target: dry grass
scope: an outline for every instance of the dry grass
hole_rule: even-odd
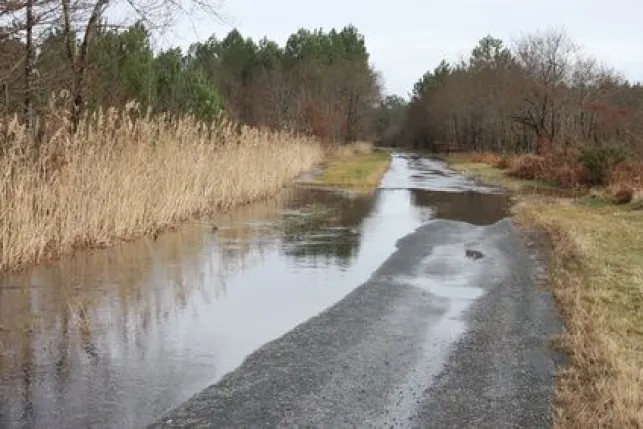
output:
[[[232,124],[223,124],[212,130],[190,118],[171,121],[138,115],[131,110],[127,112],[108,111],[86,118],[75,136],[65,132],[66,125],[64,117],[37,150],[28,144],[24,128],[15,120],[8,122],[1,134],[0,173],[4,180],[0,184],[0,270],[13,269],[72,251],[79,247],[108,245],[116,241],[154,232],[194,216],[211,213],[272,195],[298,174],[311,168],[324,157],[318,141],[287,133],[262,131],[245,127],[238,132]]]
[[[344,187],[356,189],[371,189],[378,186],[382,178],[388,169],[391,159],[389,153],[372,149],[374,148],[370,144],[358,143],[337,149],[334,149],[329,153],[323,173],[319,178],[318,183],[326,185]]]
[[[586,186],[590,179],[589,174],[585,167],[578,162],[578,153],[564,153],[550,152],[543,156],[531,154],[509,156],[505,157],[492,153],[469,153],[461,154],[456,158],[461,162],[485,164],[501,170],[506,170],[507,174],[513,178],[525,180],[533,180],[557,185],[564,188],[581,188]],[[627,177],[631,180],[635,179],[632,173],[624,168],[619,172],[620,176]]]
[[[479,163],[483,163],[491,165],[496,166],[502,163],[503,159],[500,155],[492,152],[473,152],[475,153],[465,154],[470,162]]]
[[[359,155],[364,155],[372,153],[374,150],[372,143],[368,142],[356,142],[351,144],[341,145],[337,144],[329,145],[325,148],[326,156],[332,159],[336,159],[349,158]]]
[[[545,158],[540,156],[528,154],[523,156],[517,157],[508,167],[508,175],[521,179],[534,180],[543,177],[546,167],[545,162]]]
[[[466,158],[459,156],[448,157],[451,167],[465,174],[473,176],[482,180],[485,182],[503,187],[510,191],[521,194],[536,194],[559,195],[576,194],[576,191],[566,190],[559,187],[553,184],[539,180],[519,179],[509,176],[506,171],[497,168],[485,163],[477,162],[471,162]]]
[[[453,154],[451,157],[455,157],[464,162],[485,164],[499,169],[504,170],[512,167],[518,158],[517,156],[502,156],[493,152],[466,152]]]
[[[476,162],[471,161],[458,157],[450,156],[448,159],[452,168],[462,173],[479,178],[488,183],[503,186],[511,190],[518,190],[520,183],[507,177],[504,172],[486,163]]]
[[[450,161],[456,169],[502,186],[510,190],[524,194],[532,193],[562,196],[577,196],[584,195],[590,192],[588,172],[585,167],[575,161],[573,156],[565,156],[552,153],[545,156],[527,155],[513,156],[504,158],[494,164],[492,157],[483,157],[470,154],[462,154],[448,157]],[[611,187],[618,187],[627,186],[635,191],[637,182],[636,177],[632,172],[631,167],[627,170],[623,170],[611,180]]]
[[[566,333],[556,342],[569,356],[571,365],[560,373],[557,385],[555,424],[557,428],[643,428],[643,286],[643,221],[637,196],[628,206],[614,206],[609,190],[596,190],[583,199],[544,197],[538,193],[523,193],[528,181],[512,178],[488,164],[469,162],[467,157],[451,159],[455,168],[499,184],[519,193],[518,202],[513,209],[515,218],[522,224],[543,229],[549,233],[555,251],[552,260],[551,285],[566,322]]]
[[[643,189],[643,162],[629,162],[617,166],[611,177],[612,183],[624,184],[636,189]]]
[[[481,152],[459,153],[453,154],[448,157],[451,161],[458,163],[468,163],[485,164],[498,169],[506,170],[510,176],[521,179],[536,180],[557,183],[561,186],[572,188],[586,185],[590,179],[588,170],[578,161],[579,151],[569,150],[568,152],[558,151],[551,151],[541,156],[532,154],[504,156],[491,152]],[[636,189],[643,189],[643,162],[632,159],[616,167],[609,180],[610,184],[624,184]]]
[[[559,343],[571,359],[571,366],[560,373],[557,389],[556,428],[637,428],[643,426],[643,283],[643,242],[639,239],[643,234],[643,218],[640,213],[612,206],[588,207],[562,200],[545,202],[533,199],[525,199],[514,208],[518,221],[546,229],[552,238],[555,254],[552,269],[552,287],[566,321],[567,331]]]

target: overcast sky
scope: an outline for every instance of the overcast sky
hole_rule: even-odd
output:
[[[340,28],[348,24],[354,24],[365,37],[372,64],[382,73],[387,92],[407,96],[414,82],[427,70],[434,68],[442,58],[456,60],[470,51],[479,39],[489,34],[504,40],[506,44],[523,34],[546,28],[564,28],[569,35],[589,53],[620,71],[630,80],[643,82],[643,0],[444,0],[440,1],[402,0],[391,1],[373,0],[225,0],[223,7],[224,23],[209,19],[182,20],[175,30],[165,36],[162,43],[186,47],[192,42],[205,39],[214,33],[221,37],[236,26],[243,34],[257,40],[265,35],[281,44],[298,28]]]

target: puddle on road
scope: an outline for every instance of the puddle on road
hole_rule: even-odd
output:
[[[411,189],[413,204],[419,206],[429,206],[434,209],[436,218],[453,220],[466,222],[476,225],[490,225],[507,216],[510,206],[510,202],[506,194],[482,193],[473,191],[455,192],[446,192]]]
[[[278,198],[241,208],[217,219],[215,229],[210,222],[193,223],[159,237],[86,252],[62,260],[50,267],[36,267],[28,275],[0,278],[0,427],[139,427],[149,423],[238,366],[248,354],[340,300],[361,283],[394,252],[397,240],[433,218],[448,218],[481,224],[493,223],[506,215],[507,199],[502,195],[460,192],[471,188],[490,192],[444,169],[443,163],[396,154],[381,189],[369,195],[310,189],[286,189]],[[450,192],[438,191],[442,185]]]
[[[448,192],[476,191],[487,194],[492,193],[502,194],[503,190],[499,188],[480,184],[468,177],[464,176],[449,168],[445,162],[436,158],[421,157],[411,153],[401,153],[393,159],[390,170],[381,183],[381,187],[391,189],[399,188],[404,189],[418,189]]]
[[[486,293],[481,279],[495,277],[497,268],[503,265],[493,253],[481,260],[473,261],[466,256],[466,248],[479,246],[486,250],[487,244],[476,229],[453,234],[446,243],[434,245],[428,255],[416,264],[414,269],[404,275],[395,276],[391,280],[393,284],[421,289],[431,295],[435,301],[442,302],[446,311],[437,321],[428,325],[425,332],[424,341],[416,341],[421,350],[417,355],[432,357],[417,360],[411,370],[398,386],[394,394],[389,397],[389,407],[386,414],[377,426],[382,427],[397,427],[396,421],[408,422],[415,419],[420,397],[435,382],[437,376],[444,370],[447,357],[452,351],[452,346],[467,332],[467,323],[464,316],[476,300],[480,299]]]

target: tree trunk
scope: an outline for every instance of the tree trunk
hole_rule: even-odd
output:
[[[26,46],[25,69],[24,109],[25,121],[25,127],[30,138],[33,138],[33,101],[32,80],[34,56],[33,34],[34,20],[35,22],[33,11],[33,0],[28,0],[26,7]]]

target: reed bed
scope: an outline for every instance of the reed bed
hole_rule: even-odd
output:
[[[319,142],[311,138],[295,134],[242,127],[223,121],[215,126],[208,126],[189,117],[173,119],[142,114],[130,106],[123,110],[100,111],[84,117],[75,133],[68,132],[69,124],[64,113],[52,112],[47,119],[47,126],[37,143],[29,137],[26,128],[15,118],[5,118],[0,136],[0,271],[14,269],[53,258],[80,248],[109,245],[119,240],[128,240],[144,234],[151,234],[192,217],[207,215],[276,194],[284,185],[322,160],[324,153]]]

